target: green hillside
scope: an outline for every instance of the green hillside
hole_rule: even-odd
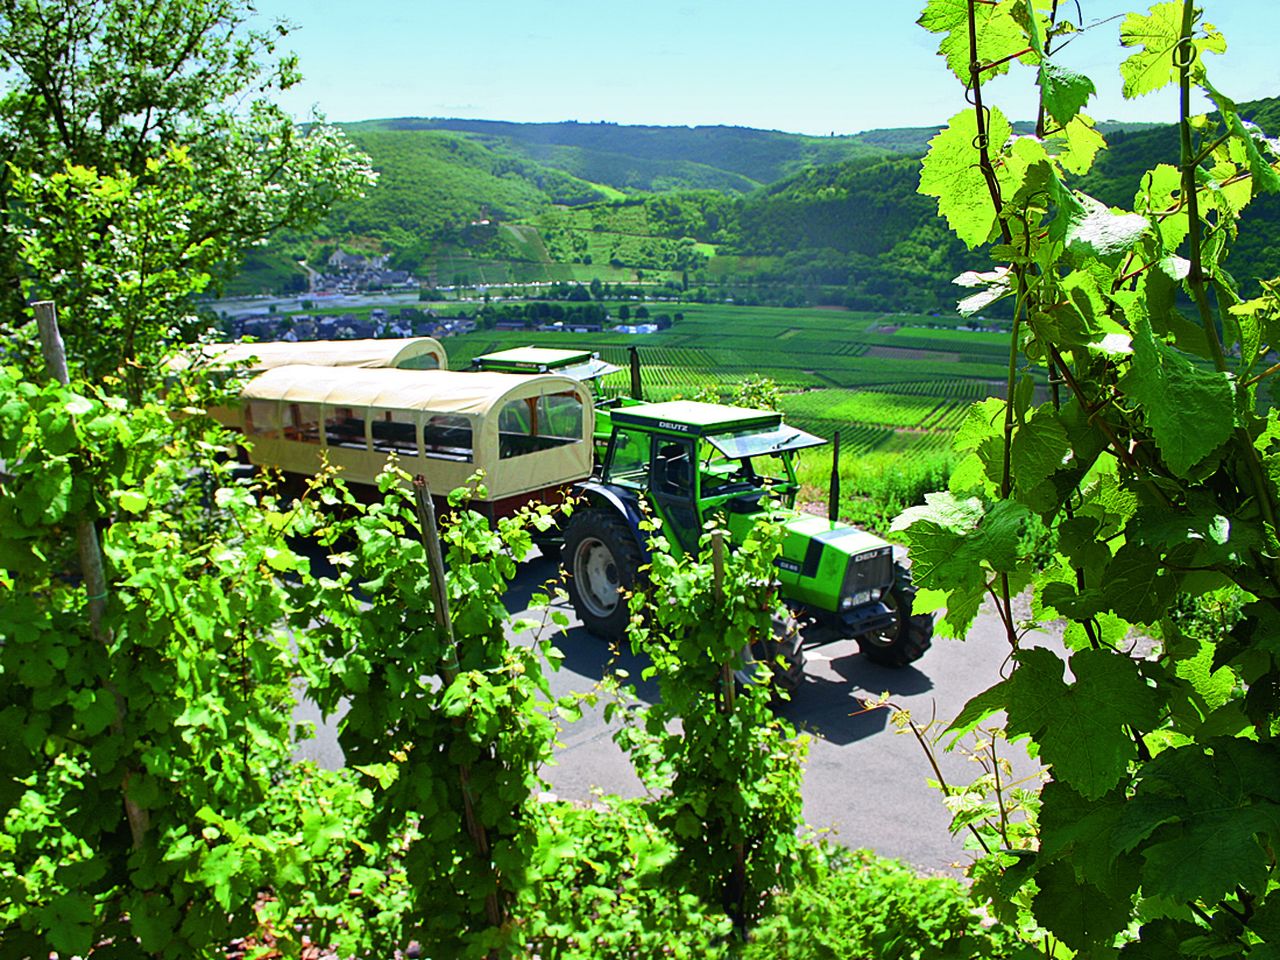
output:
[[[521,123],[457,119],[399,118],[348,125],[347,130],[370,129],[389,131],[450,131],[499,139],[545,157],[550,147],[573,148],[580,157],[597,153],[628,159],[637,166],[641,161],[666,165],[674,172],[683,164],[736,174],[756,184],[770,183],[805,166],[884,156],[889,150],[863,141],[860,136],[820,137],[727,126],[667,127],[597,123]],[[679,187],[696,187],[713,185],[680,180]],[[634,178],[632,174],[619,167],[618,178]],[[601,177],[600,182],[621,187],[621,182]]]
[[[237,290],[278,289],[301,279],[291,261],[319,262],[333,246],[392,254],[392,264],[436,284],[494,284],[548,281],[669,282],[695,298],[782,305],[825,304],[872,310],[939,310],[959,299],[951,279],[977,262],[938,220],[933,202],[917,193],[919,153],[934,131],[929,127],[871,131],[854,137],[819,138],[731,127],[663,128],[570,123],[524,124],[464,120],[396,119],[347,125],[349,134],[372,158],[381,180],[365,199],[340,206],[317,233],[280,238],[253,260],[236,283]],[[1077,187],[1111,205],[1129,206],[1142,172],[1158,162],[1176,162],[1178,147],[1172,127],[1162,125],[1104,123],[1110,147]],[[1254,277],[1273,275],[1280,260],[1280,199],[1266,196],[1253,204],[1245,218],[1255,225],[1227,263],[1250,289]],[[1246,106],[1245,113],[1272,133],[1280,129],[1280,100]]]

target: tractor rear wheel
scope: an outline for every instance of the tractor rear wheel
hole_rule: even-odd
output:
[[[928,614],[912,615],[912,608],[916,592],[909,570],[899,565],[895,565],[895,583],[882,599],[895,615],[895,621],[887,627],[861,635],[856,639],[862,654],[874,663],[892,667],[903,667],[921,658],[931,645],[934,626],[933,617]]]
[[[576,614],[588,631],[605,640],[612,642],[624,638],[629,620],[628,603],[623,593],[630,590],[635,583],[641,560],[640,547],[630,529],[622,518],[603,509],[587,508],[575,512],[567,524],[561,556],[567,576],[567,591]]]

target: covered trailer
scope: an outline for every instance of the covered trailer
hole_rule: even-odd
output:
[[[448,369],[446,351],[440,342],[429,336],[398,339],[381,339],[243,342],[203,345],[196,354],[179,354],[170,363],[171,367],[182,369],[199,360],[218,366],[246,366],[250,371],[259,372],[285,365],[302,364],[331,367],[426,369]]]
[[[582,382],[555,373],[535,375],[294,365],[265,370],[243,387],[237,426],[246,435],[251,463],[296,475],[313,476],[326,456],[351,483],[372,485],[393,452],[410,475],[422,474],[437,495],[464,485],[475,472],[483,471],[487,495],[472,502],[493,517],[504,516],[531,501],[550,502],[567,486],[591,476],[594,415],[590,394]]]

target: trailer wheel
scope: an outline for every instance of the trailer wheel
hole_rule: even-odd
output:
[[[743,651],[742,668],[734,674],[739,683],[745,685],[760,682],[760,671],[766,668],[772,672],[772,679],[775,690],[793,694],[798,690],[803,681],[806,660],[801,641],[799,623],[793,614],[774,614],[772,621],[772,634],[769,639],[755,642]]]
[[[912,615],[912,608],[916,592],[908,569],[895,564],[895,582],[882,600],[895,613],[895,623],[881,630],[872,631],[856,638],[861,652],[868,660],[884,666],[903,667],[921,658],[931,645],[934,626],[933,618],[930,614]]]
[[[588,509],[575,512],[568,523],[561,556],[567,576],[567,591],[576,614],[588,631],[611,643],[624,637],[629,619],[628,603],[622,593],[634,586],[641,561],[640,548],[630,529],[620,517],[600,509]]]

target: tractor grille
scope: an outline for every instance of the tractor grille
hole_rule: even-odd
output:
[[[863,603],[878,599],[883,590],[892,585],[894,577],[892,547],[884,546],[853,556],[849,562],[841,594],[842,598],[856,597],[856,603]]]

